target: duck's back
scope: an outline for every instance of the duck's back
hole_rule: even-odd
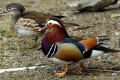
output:
[[[54,18],[56,18],[49,14],[46,14],[38,12],[27,12],[21,17],[25,19],[30,19],[34,21],[39,24],[40,27],[44,27],[43,26],[42,24],[44,23],[44,21]]]

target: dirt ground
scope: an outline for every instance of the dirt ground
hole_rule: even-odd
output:
[[[58,80],[56,79],[65,80],[120,80],[120,73],[116,72],[95,71],[90,71],[85,69],[96,69],[109,70],[113,70],[120,71],[120,53],[112,53],[89,59],[84,62],[85,67],[82,72],[79,73],[75,72],[73,74],[72,70],[78,68],[80,64],[75,64],[70,66],[68,73],[63,77],[62,78],[58,77],[55,76],[54,73],[63,71],[65,67],[65,65],[64,64],[60,64],[54,63],[51,61],[46,57],[44,55],[41,50],[37,50],[37,47],[33,49],[27,49],[28,46],[33,44],[34,42],[32,39],[25,37],[19,35],[11,31],[9,27],[9,19],[7,15],[0,15],[0,69],[15,68],[20,67],[24,67],[37,66],[37,68],[32,70],[28,70],[13,72],[8,72],[0,73],[0,80]],[[104,11],[94,12],[85,12],[77,13],[72,11],[68,8],[66,4],[69,0],[0,0],[1,4],[0,7],[0,11],[2,11],[7,4],[13,2],[20,3],[24,5],[26,9],[26,11],[34,11],[46,13],[49,13],[53,15],[62,15],[67,16],[66,18],[62,19],[63,21],[76,23],[80,25],[80,27],[68,27],[67,29],[67,33],[68,31],[69,35],[86,38],[88,37],[101,36],[107,36],[111,39],[108,43],[107,41],[105,46],[111,48],[116,49],[120,49],[120,22],[119,18],[110,18],[111,14],[115,14],[120,12],[119,8],[120,3],[107,7]],[[39,47],[41,42],[42,36],[37,43]],[[91,28],[88,28],[84,29],[84,27],[88,27],[87,26]],[[78,29],[81,28],[83,29]]]

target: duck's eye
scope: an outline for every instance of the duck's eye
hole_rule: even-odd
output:
[[[10,10],[11,8],[12,7],[7,8]]]
[[[49,23],[49,25],[52,25],[52,23]]]

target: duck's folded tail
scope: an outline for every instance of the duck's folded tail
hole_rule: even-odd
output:
[[[75,23],[71,23],[63,22],[63,23],[65,27],[74,26],[79,26],[79,25]]]
[[[84,55],[85,57],[85,58],[98,56],[103,54],[113,52],[111,53],[120,52],[120,50],[117,50],[104,47],[97,45],[97,46],[87,51],[88,52]],[[91,54],[91,55],[88,54],[92,53]]]
[[[106,42],[110,40],[110,38],[106,38],[100,39],[99,37],[98,42],[98,44]]]
[[[79,25],[75,23],[71,23],[63,22],[64,26],[66,27],[75,26],[79,26]],[[52,16],[59,19],[63,18],[67,17],[65,16],[60,15],[54,16],[54,15]]]
[[[53,14],[53,17],[55,17],[59,19],[66,17],[67,16],[61,16],[63,15],[54,16]]]
[[[120,52],[120,50],[117,50],[108,48],[98,45],[95,47],[94,46],[94,50],[103,51],[104,53],[113,52]]]

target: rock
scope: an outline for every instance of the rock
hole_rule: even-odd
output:
[[[51,67],[47,67],[46,70],[51,70]]]
[[[41,68],[45,68],[47,66],[41,66]]]
[[[6,32],[6,30],[1,30],[0,33],[2,33]]]
[[[118,1],[119,0],[73,0],[75,1],[71,1],[66,4],[73,10],[78,11],[97,11],[105,8],[106,7],[110,5],[116,4]]]
[[[14,50],[14,48],[12,47],[10,47],[6,50]]]
[[[4,53],[4,57],[8,57],[8,53]]]
[[[41,63],[37,63],[34,65],[39,66],[41,65]]]
[[[113,14],[112,13],[111,18],[117,17],[120,17],[120,13],[118,14]]]
[[[0,38],[0,40],[3,40],[3,38]]]
[[[110,54],[105,54],[105,57],[109,57],[113,56],[113,53],[108,53]]]
[[[66,2],[68,1],[63,1],[64,4],[68,3]]]
[[[119,74],[115,73],[110,74],[113,76],[117,76]]]
[[[38,11],[42,13],[44,11],[41,9]]]

